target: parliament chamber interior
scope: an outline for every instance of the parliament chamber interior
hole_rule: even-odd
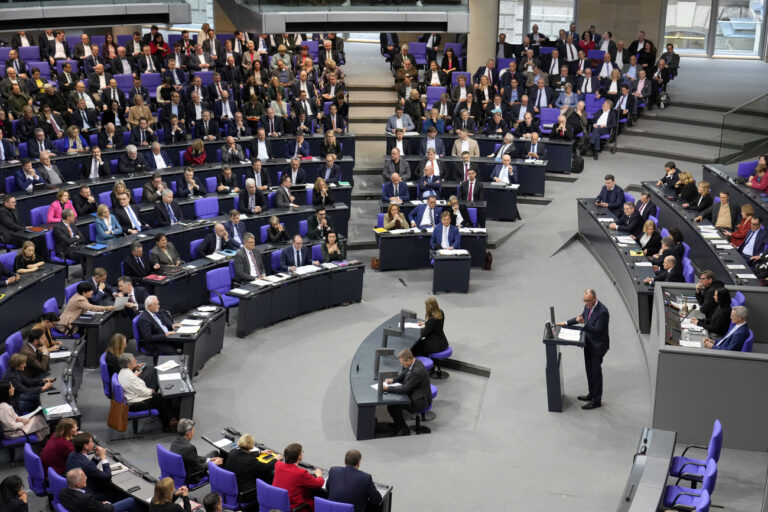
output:
[[[768,512],[768,413],[762,407],[768,372],[768,111],[765,1],[473,0],[173,0],[161,3],[72,1],[0,3],[0,393],[0,511],[342,511],[567,510]]]

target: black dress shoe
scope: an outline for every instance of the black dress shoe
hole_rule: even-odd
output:
[[[590,401],[588,402],[582,406],[582,409],[589,410],[601,407],[601,402],[597,401]]]
[[[596,150],[593,152],[594,160],[598,160],[599,158],[599,152],[600,151]]]
[[[583,401],[589,402],[593,400],[592,399],[590,395],[580,395],[576,397],[578,400]]]

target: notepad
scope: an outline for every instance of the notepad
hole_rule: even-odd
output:
[[[213,312],[217,310],[217,308],[213,306],[200,306],[196,309],[199,311],[206,312]]]
[[[184,326],[184,325],[176,329],[176,333],[182,335],[188,335],[197,333],[200,329],[200,325],[195,326],[189,325]]]
[[[219,254],[221,253],[214,252],[214,253],[205,256],[209,259],[216,262],[226,259],[226,256],[223,254]]]
[[[647,261],[639,261],[641,262],[637,262],[634,264],[638,267],[651,267],[652,265],[652,263]]]
[[[465,255],[469,254],[467,250],[463,249],[441,249],[437,251],[440,255],[444,255],[448,256],[453,255]]]
[[[735,275],[739,278],[746,279],[754,279],[756,278],[753,274],[740,273]]]
[[[561,327],[558,335],[558,339],[569,341],[580,341],[581,335],[581,330],[574,329],[570,329],[565,327]]]
[[[728,264],[727,267],[729,269],[735,270],[736,269],[744,269],[746,268],[745,265],[739,264]]]
[[[47,415],[61,415],[70,413],[73,410],[71,404],[63,404],[44,409],[44,413]]]
[[[71,353],[70,351],[57,351],[55,352],[50,352],[49,354],[49,358],[52,359],[64,359],[69,357]]]
[[[613,218],[609,217],[598,217],[597,221],[602,222],[610,223],[615,221]]]
[[[233,443],[228,438],[224,438],[222,439],[217,441],[213,443],[214,446],[218,448],[223,448]]]
[[[156,369],[157,370],[162,372],[174,369],[175,368],[179,367],[179,363],[175,360],[169,360],[155,367]]]
[[[158,380],[161,381],[177,380],[181,380],[181,374],[179,373],[171,373],[167,374],[158,374]]]

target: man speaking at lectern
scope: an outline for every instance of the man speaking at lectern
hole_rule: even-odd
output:
[[[561,326],[571,326],[578,323],[584,327],[575,327],[584,331],[584,355],[589,394],[578,396],[578,399],[587,402],[581,409],[594,409],[601,406],[602,388],[603,383],[601,366],[603,358],[609,347],[609,313],[607,309],[602,303],[598,302],[595,291],[591,289],[586,289],[583,295],[585,307],[580,315],[565,322],[557,322]]]

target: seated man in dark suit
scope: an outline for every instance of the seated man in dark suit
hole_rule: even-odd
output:
[[[127,312],[131,318],[143,311],[145,306],[145,302],[149,295],[148,291],[144,287],[138,286],[134,286],[132,277],[126,276],[122,276],[118,278],[117,284],[120,296],[128,297],[129,299],[128,303],[123,311]]]
[[[59,499],[60,503],[69,511],[76,510],[80,512],[126,512],[133,511],[135,506],[135,500],[130,497],[114,503],[105,503],[99,499],[92,493],[87,490],[88,485],[86,473],[81,468],[74,468],[66,472],[67,487],[60,492]]]
[[[643,223],[649,219],[647,218],[651,215],[656,216],[657,208],[655,204],[651,201],[650,192],[644,191],[640,193],[640,198],[636,204],[635,207],[636,210],[641,217]]]
[[[518,183],[517,169],[511,163],[511,156],[508,154],[504,154],[500,164],[496,165],[491,175],[491,182],[510,184]]]
[[[748,309],[744,306],[734,306],[731,311],[731,319],[732,325],[727,334],[719,340],[713,340],[707,337],[703,342],[703,346],[711,349],[722,350],[741,351],[744,343],[749,335],[749,330],[747,325]]]
[[[394,422],[394,435],[410,435],[410,431],[404,419],[404,412],[417,413],[427,408],[432,402],[429,374],[421,361],[417,360],[409,349],[403,349],[398,355],[398,359],[403,368],[396,379],[387,379],[382,386],[386,393],[407,394],[411,399],[411,403],[407,405],[390,405],[386,407]],[[394,383],[399,383],[399,386],[390,386]]]
[[[533,159],[537,159],[539,160],[543,158],[545,151],[545,147],[544,143],[539,140],[539,132],[533,132],[529,135],[531,135],[530,140],[527,144],[527,147],[523,149],[523,153],[521,156],[524,158]]]
[[[181,349],[166,341],[169,336],[173,336],[180,324],[174,323],[170,314],[166,311],[160,309],[159,299],[155,295],[150,295],[145,301],[145,309],[140,315],[137,325],[140,340],[146,350],[154,356],[171,354],[172,355],[178,354]]]
[[[408,217],[411,225],[411,227],[422,227],[424,228],[436,226],[442,209],[436,206],[437,201],[436,196],[430,196],[427,200],[427,204],[422,204],[412,210]]]
[[[451,214],[448,210],[441,213],[441,226],[436,226],[432,233],[430,244],[431,248],[435,250],[444,249],[460,249],[460,237],[459,228],[451,224]]]
[[[290,168],[284,170],[281,174],[281,182],[283,176],[288,175],[291,179],[291,183],[295,185],[301,185],[307,183],[306,177],[306,173],[304,169],[300,167],[300,157],[292,156],[290,162]]]
[[[122,265],[124,275],[136,281],[140,281],[143,278],[152,273],[152,266],[148,259],[143,255],[143,247],[141,243],[137,241],[131,244],[131,253],[123,260]]]
[[[307,237],[311,239],[320,239],[324,240],[329,232],[335,229],[331,220],[328,216],[325,207],[321,205],[316,208],[315,214],[309,217],[307,221],[308,227]]]
[[[224,226],[232,241],[239,249],[242,246],[243,238],[246,232],[245,224],[240,222],[240,211],[233,209],[228,212],[229,220],[224,225]]]
[[[67,458],[66,467],[67,471],[74,469],[79,469],[83,471],[88,480],[86,490],[92,493],[101,499],[107,500],[114,499],[119,496],[111,485],[111,471],[106,451],[103,447],[95,445],[92,434],[85,432],[80,432],[72,440],[74,451],[70,452]],[[93,457],[88,457],[91,452],[95,453]]]
[[[190,442],[194,435],[195,431],[195,422],[187,418],[183,418],[178,421],[177,430],[178,436],[174,438],[170,446],[170,451],[181,456],[183,461],[187,477],[187,483],[191,484],[196,483],[203,477],[207,475],[207,463],[210,462],[220,466],[224,463],[224,460],[218,456],[218,451],[214,450],[204,457],[198,455],[196,447]]]
[[[229,234],[223,224],[217,223],[214,227],[214,232],[206,235],[203,241],[198,248],[198,253],[202,256],[206,256],[220,250],[232,250],[236,251],[238,249],[238,245],[230,238]]]
[[[656,278],[647,278],[643,281],[648,284],[653,284],[654,281],[669,282],[685,282],[684,277],[677,263],[675,256],[671,255],[664,257],[662,268],[656,272]]]
[[[280,259],[280,270],[283,272],[289,271],[293,272],[298,267],[312,264],[318,266],[320,262],[312,260],[310,247],[303,247],[303,239],[300,234],[294,235],[292,245],[282,249]]]
[[[62,221],[54,226],[53,231],[53,235],[55,242],[55,252],[60,258],[72,259],[72,250],[77,246],[85,243],[86,239],[80,232],[78,228],[74,223],[75,219],[73,210],[68,209],[64,209],[62,213]]]
[[[328,153],[325,157],[325,164],[321,164],[319,167],[319,176],[325,180],[327,184],[338,183],[341,179],[341,170],[340,166],[334,163],[337,157],[332,153]]]
[[[256,186],[255,178],[248,178],[245,182],[245,188],[239,192],[238,210],[242,213],[249,214],[256,214],[268,209],[267,201],[264,195]]]
[[[261,278],[267,275],[264,268],[261,254],[255,250],[256,241],[255,236],[251,233],[244,233],[242,247],[237,253],[233,259],[234,275],[233,281],[241,283],[248,282]]]
[[[178,180],[177,185],[178,197],[187,198],[185,197],[196,196],[205,197],[208,192],[205,183],[194,175],[194,170],[190,167],[186,167],[184,173],[184,178]]]
[[[0,208],[0,232],[7,242],[13,243],[14,245],[21,246],[26,239],[21,235],[26,231],[26,226],[20,222],[19,212],[16,208],[17,200],[15,196],[6,193],[3,197],[3,204]]]
[[[221,173],[217,175],[217,192],[220,194],[226,194],[233,193],[237,194],[241,191],[238,185],[239,179],[232,171],[230,165],[226,164],[222,164]]]
[[[124,174],[129,174],[146,171],[148,167],[143,155],[139,154],[136,145],[128,144],[125,149],[125,153],[120,155],[118,163],[118,172]]]
[[[470,168],[467,172],[468,176],[467,180],[462,181],[459,187],[458,194],[460,200],[469,201],[480,201],[484,200],[484,186],[477,178],[476,170]]]
[[[473,225],[467,207],[463,205],[460,205],[457,197],[452,195],[449,199],[449,212],[451,221],[451,225],[459,227],[470,227]]]
[[[345,454],[344,467],[337,466],[330,468],[326,484],[326,489],[329,494],[328,499],[334,502],[353,504],[355,512],[364,512],[370,507],[377,507],[381,501],[381,497],[372,479],[371,475],[359,470],[361,459],[361,453],[356,450],[350,450]]]
[[[173,192],[171,189],[163,189],[161,197],[161,201],[155,203],[154,209],[155,219],[155,223],[157,227],[161,227],[170,226],[183,220],[182,212],[178,204],[174,201]]]
[[[104,268],[96,267],[93,271],[93,275],[85,281],[92,285],[94,292],[89,299],[90,304],[98,305],[102,303],[105,299],[113,297],[115,295],[115,291],[107,282],[107,272]]]
[[[609,228],[628,234],[636,238],[641,238],[643,231],[643,226],[644,222],[642,218],[635,208],[634,204],[630,202],[626,202],[623,207],[623,215],[619,217],[618,221],[609,224]]]
[[[45,182],[41,176],[37,173],[32,164],[32,160],[24,158],[21,163],[21,167],[14,174],[14,179],[17,190],[31,192],[35,186],[40,186],[45,185]]]
[[[623,189],[615,184],[615,177],[611,174],[607,174],[604,179],[605,183],[595,201],[595,205],[608,208],[617,218],[623,213],[623,207],[625,200]]]
[[[285,146],[285,154],[287,158],[295,157],[299,157],[299,158],[311,156],[309,142],[305,141],[303,134],[296,134],[295,140],[287,142]]]
[[[763,251],[768,241],[768,231],[764,228],[760,217],[756,216],[752,216],[750,220],[750,230],[747,234],[743,243],[738,247],[738,251],[750,264],[753,256],[759,256]]]
[[[140,217],[140,213],[137,206],[130,204],[130,197],[127,193],[123,193],[118,196],[118,206],[113,209],[113,213],[122,229],[124,234],[136,234],[147,229],[151,229],[149,225],[141,221]]]

